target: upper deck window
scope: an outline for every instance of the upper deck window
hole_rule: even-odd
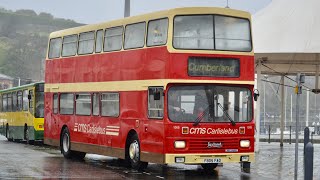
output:
[[[84,32],[86,33],[81,33],[79,37],[79,43],[78,54],[89,54],[93,53],[94,45],[94,32]]]
[[[173,46],[178,49],[190,49],[213,50],[245,51],[247,52],[252,50],[251,44],[250,27],[249,20],[240,18],[223,16],[219,15],[189,15],[187,16],[176,16],[174,20],[174,29]]]
[[[54,38],[56,39],[51,39],[49,45],[49,59],[56,58],[60,57],[61,49],[62,39],[60,38]]]
[[[167,40],[168,24],[168,19],[159,19],[157,20],[153,20],[149,21],[148,26],[148,33],[147,42],[147,46],[153,46],[162,45],[166,44]]]
[[[215,16],[215,29],[216,49],[219,50],[225,50],[246,51],[251,51],[251,47],[250,26],[249,22],[247,19],[243,19],[231,17],[219,16]]]
[[[96,40],[95,51],[96,53],[100,53],[102,50],[103,35],[103,30],[98,30],[96,33]]]
[[[104,50],[105,51],[113,51],[120,50],[122,49],[122,45],[123,27],[121,26],[119,27],[115,27],[107,29],[106,29],[105,33]]]
[[[140,48],[144,46],[145,38],[144,40],[145,34],[145,22],[139,22],[141,23],[131,24],[126,26],[125,34],[125,38],[124,49],[127,49]]]
[[[72,56],[76,54],[77,50],[77,44],[78,36],[76,35],[69,35],[71,36],[67,36],[63,38],[62,55],[62,56],[66,57],[67,56]]]

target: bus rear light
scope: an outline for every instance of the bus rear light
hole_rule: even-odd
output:
[[[245,127],[240,127],[239,130],[239,134],[245,134]]]
[[[178,163],[184,163],[185,161],[185,157],[175,157],[175,162]]]
[[[240,143],[240,147],[245,147],[246,148],[250,147],[250,141],[248,140],[241,140]]]
[[[175,141],[174,146],[175,148],[180,149],[187,147],[186,146],[186,145],[185,141]]]
[[[43,125],[38,125],[38,126],[41,130],[43,127]]]

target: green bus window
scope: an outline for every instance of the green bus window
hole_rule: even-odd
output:
[[[7,96],[8,99],[7,104],[8,108],[7,106],[7,111],[10,112],[12,111],[12,93],[8,93]]]
[[[38,91],[36,92],[35,103],[35,117],[38,118],[43,118],[44,116],[44,92],[40,92]]]
[[[12,100],[13,98],[12,105],[12,110],[13,112],[17,111],[18,107],[17,106],[17,92],[13,92],[12,95]]]
[[[3,104],[2,108],[2,112],[7,112],[7,94],[3,94],[5,95],[2,95],[2,106]]]
[[[23,93],[23,111],[28,111],[28,100],[29,102],[28,97],[28,90],[24,90]]]
[[[21,111],[22,111],[22,110],[23,102],[22,104],[23,100],[22,91],[18,91],[18,109],[16,110]]]
[[[32,115],[33,113],[33,105],[34,107],[33,102],[34,104],[33,97],[34,99],[33,95],[33,91],[31,90],[29,90],[29,96],[28,94],[29,104],[29,110]]]

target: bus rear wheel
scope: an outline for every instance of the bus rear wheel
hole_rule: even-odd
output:
[[[61,135],[61,141],[60,139],[61,145],[61,152],[65,158],[69,159],[72,158],[72,153],[70,145],[70,134],[68,128],[64,128]]]
[[[9,135],[9,126],[10,125],[6,124],[6,137],[10,142]]]
[[[29,132],[27,124],[25,124],[24,133],[24,140],[25,140],[28,145],[29,143]]]
[[[129,162],[132,168],[138,170],[142,170],[146,168],[147,168],[148,163],[140,161],[140,151],[141,153],[140,147],[140,143],[137,134],[134,134],[130,139],[126,149],[126,156],[127,162]]]

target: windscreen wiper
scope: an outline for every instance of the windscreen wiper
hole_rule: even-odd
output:
[[[221,108],[228,119],[229,119],[233,126],[237,125],[236,124],[234,120],[232,119],[228,113],[223,107],[220,103],[217,103],[220,108]]]
[[[200,115],[196,118],[194,123],[193,126],[197,126],[206,115],[209,114],[210,105],[208,105],[205,110],[200,114],[202,115]]]

